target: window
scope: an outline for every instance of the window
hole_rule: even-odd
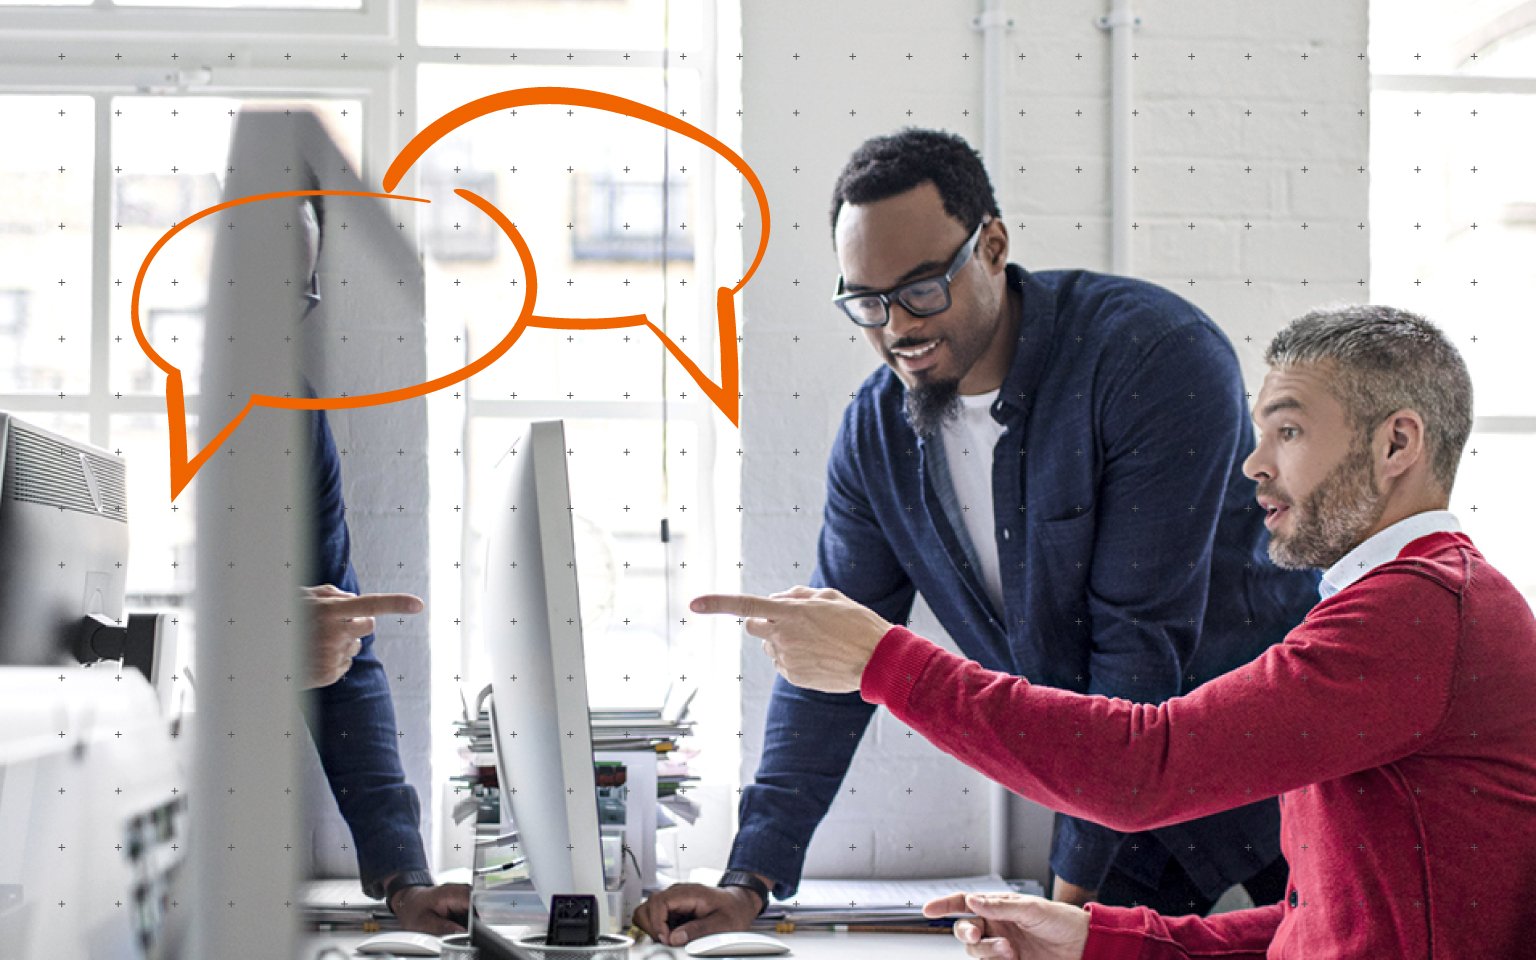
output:
[[[578,225],[572,240],[572,257],[584,260],[644,261],[662,259],[692,259],[692,238],[686,234],[688,183],[678,179],[630,182],[610,172],[581,177],[573,186]]]
[[[222,198],[231,122],[246,107],[316,110],[370,184],[409,136],[448,109],[490,92],[544,84],[606,90],[678,114],[720,136],[711,44],[717,0],[544,0],[503,5],[475,0],[183,0],[21,3],[0,0],[0,122],[25,149],[0,151],[0,186],[13,200],[0,213],[0,253],[10,267],[0,291],[0,405],[35,422],[121,451],[130,459],[130,607],[191,611],[195,482],[174,505],[168,499],[163,380],[131,336],[129,293],[142,256],[170,225]],[[662,688],[704,624],[681,627],[677,613],[715,565],[714,511],[736,494],[718,481],[713,453],[724,420],[649,331],[630,329],[567,334],[531,329],[512,352],[464,386],[429,397],[433,624],[437,660],[435,734],[458,709],[449,678],[474,644],[455,644],[479,597],[481,526],[473,511],[495,462],[524,420],[562,416],[568,424],[593,699],[632,701],[642,682]],[[618,115],[538,107],[465,125],[423,157],[405,191],[442,198],[410,224],[426,275],[428,372],[454,370],[502,338],[522,304],[522,266],[500,231],[448,192],[464,186],[493,201],[513,219],[536,253],[539,313],[556,317],[645,314],[688,348],[712,377],[713,298],[718,276],[739,276],[738,235],[716,236],[709,221],[736,222],[735,211],[701,216],[722,171],[689,140]],[[141,307],[147,334],[197,391],[212,226],[191,226],[155,260]],[[453,744],[445,735],[436,759],[456,769]],[[480,47],[513,36],[516,49]],[[110,36],[109,46],[79,39]]]
[[[94,213],[91,200],[95,161],[92,149],[95,105],[89,97],[69,95],[5,94],[0,90],[0,122],[16,143],[35,144],[30,150],[0,150],[0,191],[11,200],[0,209],[0,258],[5,264],[8,310],[0,316],[1,336],[15,346],[0,369],[0,391],[37,396],[78,393],[89,387],[90,367],[80,362],[91,336],[92,278],[77,267],[90,259]]]
[[[1524,485],[1518,465],[1536,462],[1536,402],[1525,386],[1536,335],[1526,318],[1536,295],[1536,279],[1529,267],[1536,255],[1536,184],[1531,179],[1536,149],[1527,132],[1536,127],[1536,4],[1499,0],[1480,4],[1374,3],[1372,10],[1371,292],[1373,300],[1422,312],[1444,328],[1466,358],[1474,383],[1476,421],[1458,476],[1451,507],[1485,554],[1531,599],[1536,602],[1536,561],[1525,538]],[[1437,45],[1421,46],[1424,37],[1442,37]]]

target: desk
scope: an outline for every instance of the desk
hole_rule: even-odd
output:
[[[774,935],[790,947],[790,954],[782,955],[782,960],[832,960],[836,958],[860,958],[864,960],[965,960],[964,950],[952,935],[921,934],[824,932],[819,931]],[[338,947],[350,958],[352,946],[372,935],[350,932],[346,933],[311,933],[302,938],[298,960],[314,960],[326,946]],[[648,939],[630,950],[631,960],[665,960],[669,954],[679,960],[692,960],[680,949],[666,950]]]

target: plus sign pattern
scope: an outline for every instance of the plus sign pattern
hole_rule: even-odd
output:
[[[57,363],[31,345],[11,352],[48,375],[0,380],[47,424],[127,451],[138,491],[165,490],[157,387],[129,335],[125,290],[144,247],[176,218],[216,200],[227,162],[220,144],[239,99],[189,95],[201,70],[281,86],[284,75],[388,76],[419,87],[373,112],[353,88],[331,90],[322,106],[357,171],[382,162],[421,121],[477,92],[563,80],[562,69],[602,69],[612,90],[699,123],[736,146],[765,180],[778,229],[759,276],[743,295],[743,430],[660,424],[662,414],[707,406],[652,340],[623,331],[530,331],[516,351],[458,392],[334,417],[360,577],[367,590],[416,592],[444,615],[379,624],[378,653],[388,667],[404,769],[423,797],[425,835],[443,815],[430,746],[445,717],[429,696],[452,697],[477,600],[458,594],[459,555],[428,535],[455,528],[483,468],[511,434],[491,416],[600,415],[607,420],[571,434],[576,504],[599,526],[622,531],[600,560],[620,583],[636,569],[682,598],[739,575],[744,589],[766,593],[809,578],[823,497],[824,463],[843,405],[878,360],[826,302],[836,271],[825,220],[831,183],[847,154],[864,138],[908,124],[952,129],[980,143],[982,44],[966,10],[914,0],[833,4],[745,4],[739,27],[701,69],[698,52],[581,48],[574,31],[541,49],[330,39],[249,45],[233,32],[50,41],[11,63],[61,93],[27,123],[39,133],[7,151],[24,173],[18,194],[32,210],[4,248],[33,275]],[[1134,35],[1133,272],[1176,290],[1205,309],[1231,337],[1252,386],[1268,336],[1307,307],[1368,297],[1424,310],[1448,326],[1499,416],[1530,418],[1518,381],[1477,375],[1524,344],[1513,321],[1480,308],[1524,282],[1483,244],[1491,219],[1530,217],[1524,206],[1424,203],[1430,181],[1469,194],[1518,165],[1488,145],[1523,119],[1522,106],[1471,85],[1453,96],[1423,94],[1406,80],[1371,98],[1371,73],[1410,76],[1445,41],[1431,32],[1367,58],[1366,4],[1315,0],[1266,7],[1205,1],[1149,10]],[[713,335],[694,288],[714,285],[751,250],[754,224],[726,174],[678,139],[548,107],[496,118],[448,143],[424,177],[498,194],[540,258],[548,313],[592,316],[594,300],[619,310],[666,309],[681,343]],[[1095,23],[1101,3],[1012,4],[1001,95],[1003,161],[992,173],[1018,262],[1030,268],[1109,266],[1108,39]],[[987,847],[985,784],[882,714],[810,852],[809,871],[847,874],[980,871]],[[399,382],[458,366],[497,326],[483,302],[518,303],[522,284],[483,222],[445,203],[423,215],[425,322],[333,328],[324,349],[336,392]],[[651,677],[709,676],[718,757],[741,745],[740,768],[716,768],[717,783],[756,769],[771,671],[755,645],[705,631],[681,610],[619,586],[605,599],[609,621],[673,633],[678,660]],[[1463,521],[1497,566],[1513,555],[1514,509],[1494,479],[1523,450],[1503,432],[1474,436],[1459,484]],[[272,719],[269,697],[286,696],[298,663],[262,663],[204,678],[205,697],[241,690],[226,742],[289,742],[303,731]],[[346,868],[355,856],[334,812],[304,837],[229,817],[215,822],[233,876],[255,849]],[[202,353],[201,304],[218,278],[168,270],[157,290],[166,352]],[[729,789],[702,788],[709,814],[675,851],[680,868],[722,864],[729,839]],[[231,787],[298,814],[301,774],[259,768],[235,750]],[[340,207],[327,227],[325,298],[359,304],[384,294],[334,269],[350,248]],[[1372,263],[1373,233],[1465,236],[1455,258],[1412,256]],[[179,502],[137,496],[134,528],[191,534],[197,484]],[[1041,875],[1048,838],[1040,812],[1016,806],[1012,871]],[[139,581],[188,593],[195,556],[183,545],[152,556],[164,575]],[[220,513],[257,526],[288,512],[254,487]],[[280,918],[289,905],[274,896],[226,909]],[[14,335],[15,296],[0,288],[0,338]],[[741,490],[692,465],[698,457],[718,458]],[[207,538],[208,569],[245,560]],[[1373,127],[1412,149],[1372,156]],[[740,91],[698,83],[696,68],[740,79]],[[654,544],[658,513],[672,520],[673,543]],[[223,618],[285,618],[259,606]],[[942,632],[920,609],[915,626],[930,637]],[[619,686],[640,675],[629,663],[609,678]],[[1371,180],[1391,187],[1372,208]],[[5,99],[10,119],[33,106]],[[308,793],[326,796],[312,765]]]

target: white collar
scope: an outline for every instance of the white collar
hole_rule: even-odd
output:
[[[1381,530],[1357,546],[1325,571],[1319,584],[1319,594],[1325,599],[1353,584],[1376,566],[1396,558],[1403,548],[1413,541],[1433,533],[1442,532],[1460,532],[1460,527],[1456,517],[1447,510],[1431,510],[1412,515]]]

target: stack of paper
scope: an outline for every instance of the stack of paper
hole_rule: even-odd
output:
[[[663,705],[653,708],[631,708],[617,709],[593,708],[590,713],[594,750],[656,749],[659,753],[669,751],[678,740],[689,735],[694,725],[687,714],[697,688],[683,692],[676,686],[668,689]]]
[[[692,732],[693,722],[687,717],[694,691],[682,694],[669,690],[666,704],[656,708],[590,709],[591,734],[594,749],[603,751],[649,749],[665,753]],[[474,763],[494,767],[494,744],[491,732],[488,707],[482,709],[478,717],[469,718],[467,704],[464,718],[453,722],[457,735],[465,741]]]
[[[798,925],[864,924],[889,925],[924,924],[928,922],[922,915],[922,907],[928,901],[956,893],[1044,893],[1039,884],[1032,881],[1017,881],[1011,884],[995,875],[911,880],[803,880],[794,897],[787,901],[775,900],[759,920],[768,924],[792,923]]]
[[[300,898],[305,923],[322,928],[372,928],[394,924],[394,918],[384,903],[366,896],[362,891],[357,878],[341,879],[309,880],[302,885]]]

